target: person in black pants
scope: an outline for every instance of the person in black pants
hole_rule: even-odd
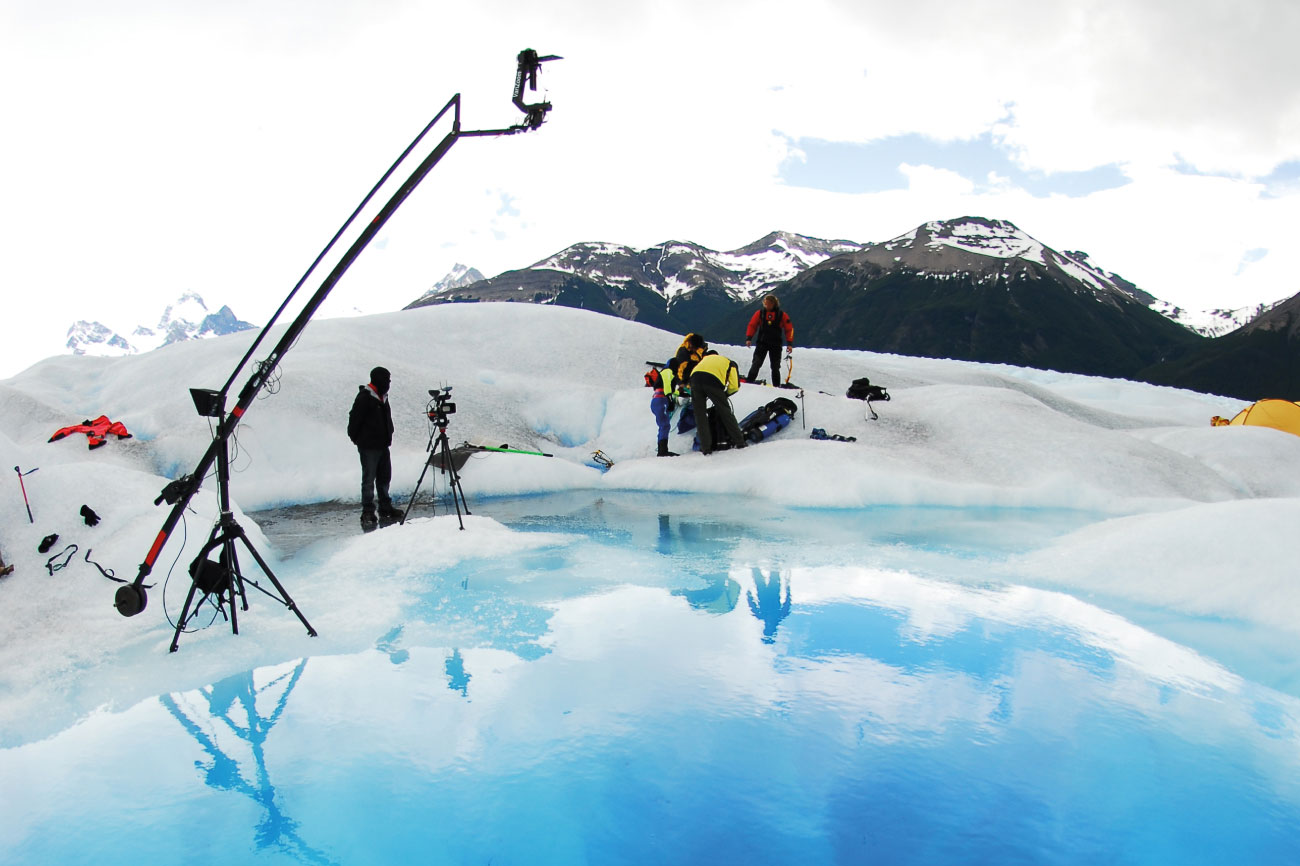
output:
[[[381,519],[387,522],[399,519],[402,513],[392,505],[389,490],[392,472],[389,449],[394,429],[390,407],[387,397],[391,382],[390,372],[381,366],[371,370],[369,384],[360,386],[349,415],[348,436],[358,449],[362,471],[362,509],[361,521],[363,528],[373,529]],[[378,515],[376,515],[376,497],[378,501]]]
[[[778,298],[773,294],[768,294],[763,298],[762,306],[751,318],[746,331],[746,346],[756,345],[747,381],[755,381],[765,356],[769,357],[772,375],[771,384],[778,387],[781,383],[779,370],[780,352],[783,338],[788,347],[788,352],[793,353],[793,327],[789,316],[780,308]]]
[[[731,441],[732,447],[738,449],[746,447],[746,441],[733,412],[728,397],[739,390],[739,377],[735,362],[709,349],[700,361],[696,364],[690,377],[691,397],[697,423],[697,436],[701,453],[708,456],[715,448],[706,412],[707,404],[711,404],[723,430]]]

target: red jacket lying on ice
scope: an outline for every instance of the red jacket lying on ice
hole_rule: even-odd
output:
[[[75,433],[85,433],[89,439],[89,449],[95,449],[105,444],[107,435],[112,434],[122,439],[133,437],[121,422],[113,422],[106,416],[102,415],[93,420],[84,420],[81,424],[62,428],[52,435],[48,441],[53,442]]]

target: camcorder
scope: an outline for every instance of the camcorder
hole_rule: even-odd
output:
[[[445,386],[439,389],[432,389],[428,391],[431,399],[426,409],[426,414],[430,421],[445,426],[448,422],[448,415],[457,413],[456,403],[450,401],[452,386]]]

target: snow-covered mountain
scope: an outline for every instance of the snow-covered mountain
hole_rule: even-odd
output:
[[[456,301],[524,300],[553,304],[575,277],[624,297],[611,299],[624,318],[645,319],[627,312],[642,309],[646,292],[656,297],[660,308],[667,310],[696,291],[705,288],[739,302],[747,302],[814,265],[836,255],[861,249],[863,244],[845,240],[824,240],[777,230],[745,246],[729,251],[716,251],[692,242],[670,241],[642,250],[619,244],[599,242],[577,243],[524,269],[511,271],[478,283],[442,286],[446,279],[406,308]]]
[[[845,240],[824,240],[779,230],[736,250],[719,252],[689,241],[671,241],[643,250],[606,242],[580,242],[532,265],[485,280],[477,270],[460,265],[407,308],[450,302],[481,301],[526,301],[601,309],[602,303],[589,289],[597,287],[606,293],[610,314],[667,327],[698,327],[701,309],[712,322],[727,302],[745,304],[828,259],[869,249],[871,244]],[[1005,274],[1012,261],[1034,262],[1055,269],[1091,291],[1122,294],[1194,332],[1212,338],[1239,328],[1276,305],[1223,309],[1193,310],[1160,300],[1119,275],[1096,265],[1085,251],[1053,251],[1008,221],[966,216],[958,220],[932,221],[884,243],[876,258],[884,267],[894,263],[921,274],[956,273]],[[687,301],[697,301],[695,311],[673,309]]]
[[[947,278],[970,277],[977,283],[1008,277],[1031,265],[1039,265],[1068,284],[1101,297],[1123,296],[1149,307],[1156,299],[1123,278],[1094,266],[1085,252],[1059,252],[1048,247],[1007,220],[965,217],[959,219],[928,222],[896,238],[867,248],[858,258],[889,271],[907,271],[917,276]]]
[[[734,251],[718,252],[694,243],[671,241],[640,252],[610,244],[578,244],[533,265],[531,269],[547,269],[616,283],[640,280],[670,301],[707,283],[720,286],[730,295],[741,301],[747,301],[820,262],[839,254],[861,249],[862,244],[843,240],[824,240],[778,230]]]
[[[485,279],[484,275],[477,269],[457,262],[449,273],[435,283],[426,295],[433,295],[468,286]]]
[[[159,347],[186,340],[224,335],[254,328],[252,324],[238,319],[230,308],[224,305],[214,313],[210,313],[206,304],[200,295],[194,292],[186,292],[165,308],[156,325],[152,326],[140,325],[130,331],[130,337],[126,337],[97,321],[78,320],[69,328],[66,346],[72,354],[83,355],[116,356],[146,352]]]
[[[82,355],[113,356],[131,354],[135,351],[128,341],[110,328],[97,321],[78,320],[68,329],[66,346],[73,354]]]
[[[1007,262],[1018,259],[1059,269],[1083,284],[1103,294],[1116,292],[1134,299],[1170,320],[1206,337],[1216,337],[1232,332],[1259,317],[1282,302],[1230,309],[1191,310],[1159,299],[1115,273],[1096,266],[1085,251],[1058,252],[1047,247],[1008,221],[966,217],[958,220],[930,222],[882,245],[889,251],[904,250],[893,260],[920,272],[955,269],[968,273],[972,264],[949,250],[973,254],[987,258],[982,265],[975,265],[974,270],[987,274],[1007,271]],[[993,260],[1002,260],[1003,264],[994,269]],[[876,256],[883,264],[889,257]]]
[[[1008,221],[965,217],[926,223],[888,241],[830,259],[798,275],[782,287],[782,302],[794,318],[798,344],[1012,364],[1105,376],[1139,378],[1142,369],[1187,350],[1203,338],[1151,310],[1152,295],[1091,264],[1084,254],[1055,251]]]

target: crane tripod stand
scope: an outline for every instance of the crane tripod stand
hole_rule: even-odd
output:
[[[448,416],[456,411],[456,405],[449,401],[451,385],[441,389],[429,390],[431,400],[425,412],[433,427],[426,449],[428,455],[399,524],[404,524],[416,499],[419,489],[430,466],[436,466],[448,476],[448,486],[451,499],[456,510],[460,530],[464,529],[462,513],[470,515],[447,436]]]
[[[176,623],[170,652],[177,651],[181,634],[198,615],[205,601],[211,603],[219,613],[229,621],[233,634],[238,634],[237,596],[239,601],[238,609],[249,610],[246,587],[250,586],[292,611],[306,628],[309,637],[318,635],[263,558],[252,544],[231,511],[229,491],[229,452],[227,439],[218,437],[214,444],[218,446],[215,462],[219,504],[219,516],[206,543],[189,567],[191,582],[182,611]],[[236,542],[241,542],[271,584],[272,590],[245,576],[239,562]],[[218,418],[222,413],[213,393],[193,388],[191,392],[199,414],[214,413]],[[172,501],[168,493],[184,486],[174,481],[155,502]],[[209,558],[212,552],[220,550],[216,560]]]

